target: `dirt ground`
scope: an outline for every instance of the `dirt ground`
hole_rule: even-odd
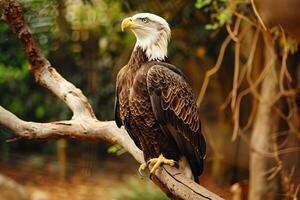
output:
[[[126,186],[126,176],[139,176],[137,172],[138,164],[129,155],[115,156],[111,156],[105,159],[105,162],[101,162],[90,159],[73,158],[72,160],[68,159],[66,166],[66,170],[62,170],[58,163],[52,158],[44,159],[38,156],[29,156],[26,158],[15,155],[17,162],[0,162],[0,173],[5,175],[13,179],[25,187],[29,192],[31,194],[43,196],[43,194],[47,200],[113,200],[113,191]],[[204,174],[201,180],[203,186],[227,199],[230,199],[229,187],[220,187],[215,184],[207,174]]]

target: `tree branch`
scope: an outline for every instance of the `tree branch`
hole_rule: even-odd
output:
[[[35,42],[34,38],[25,22],[19,1],[15,0],[2,0],[1,6],[3,7],[5,19],[17,36],[23,45],[30,64],[30,71],[34,76],[37,83],[47,88],[60,99],[64,101],[73,112],[73,116],[71,120],[45,123],[30,122],[24,121],[0,106],[0,125],[10,130],[20,137],[30,139],[48,139],[46,140],[61,138],[75,138],[81,140],[98,141],[102,140],[114,144],[119,144],[125,149],[140,163],[144,162],[143,154],[141,150],[137,148],[126,131],[117,127],[114,121],[98,121],[95,116],[92,108],[87,99],[78,88],[63,78],[51,65],[41,52]],[[167,195],[173,199],[223,199],[211,192],[185,177],[176,167],[164,166],[156,171],[155,175],[151,176],[151,180],[161,188]]]
[[[27,55],[30,65],[30,71],[34,76],[36,81],[41,85],[48,89],[59,98],[64,101],[73,112],[73,118],[82,117],[80,118],[90,117],[95,118],[93,110],[86,97],[82,94],[81,90],[77,88],[72,84],[64,79],[51,65],[47,59],[43,55],[37,45],[34,38],[25,22],[25,21],[19,1],[9,1],[3,0],[2,5],[4,11],[4,15],[7,22],[13,30],[23,45],[26,56]]]
[[[140,163],[144,162],[142,150],[138,149],[127,133],[124,129],[120,129],[116,126],[114,121],[108,121],[104,122],[96,120],[91,118],[85,120],[79,119],[74,119],[66,121],[61,121],[46,123],[28,122],[22,120],[7,110],[0,106],[0,125],[8,129],[13,132],[17,135],[23,138],[30,139],[46,139],[48,140],[60,138],[74,138],[82,140],[93,141],[95,142],[100,141],[106,141],[112,144],[119,144],[122,146]]]

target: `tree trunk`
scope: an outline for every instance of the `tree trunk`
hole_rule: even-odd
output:
[[[278,195],[278,177],[274,178],[271,180],[267,180],[268,175],[267,172],[272,167],[272,163],[274,159],[263,154],[262,152],[268,152],[272,149],[273,145],[271,137],[276,128],[277,120],[274,116],[272,108],[273,104],[272,102],[277,94],[278,87],[277,86],[278,82],[276,72],[276,68],[277,60],[275,52],[274,47],[271,40],[265,36],[265,55],[264,53],[265,61],[265,67],[270,67],[262,83],[262,86],[260,94],[260,99],[258,107],[257,115],[254,123],[252,136],[251,139],[250,162],[250,183],[249,200],[276,199],[276,192]]]

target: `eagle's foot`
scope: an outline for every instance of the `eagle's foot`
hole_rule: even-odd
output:
[[[141,172],[145,171],[146,167],[147,169],[148,164],[146,163],[142,163],[139,168],[138,171],[141,176],[143,176],[143,173]]]
[[[153,174],[162,164],[166,164],[172,166],[174,166],[176,162],[177,161],[175,161],[171,159],[166,159],[161,153],[160,156],[158,158],[154,158],[150,159],[147,163],[147,165],[153,166],[150,171],[150,174]]]

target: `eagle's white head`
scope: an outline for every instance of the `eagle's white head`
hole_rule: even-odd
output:
[[[164,60],[167,56],[167,51],[168,43],[170,39],[171,33],[169,26],[165,19],[159,16],[149,13],[140,13],[124,19],[121,24],[122,31],[126,29],[130,29],[135,35],[137,40],[135,47],[141,47],[145,51],[146,55],[149,60]]]

